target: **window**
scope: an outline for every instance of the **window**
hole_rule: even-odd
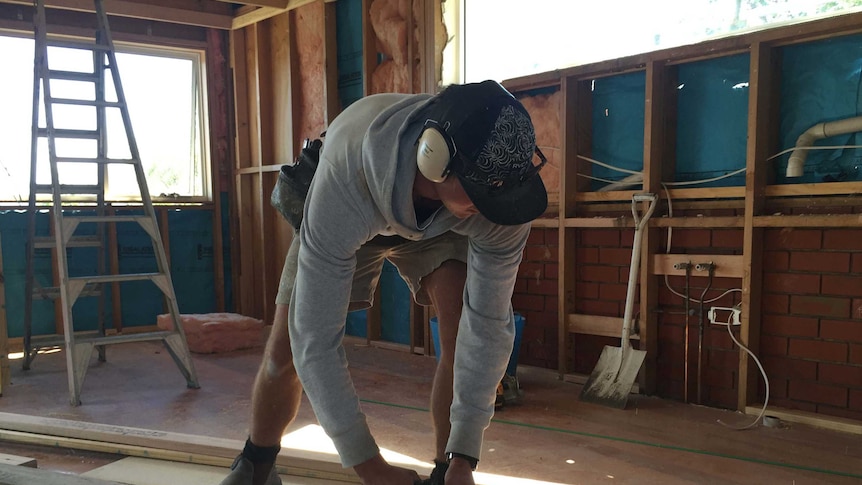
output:
[[[708,39],[774,26],[859,11],[862,6],[862,0],[663,0],[659,1],[627,0],[604,1],[538,0],[446,0],[444,16],[452,43],[445,52],[444,82],[473,82],[489,79],[501,80],[704,41]]]
[[[158,201],[205,201],[211,198],[203,75],[203,51],[117,45],[117,63],[135,137],[151,196]],[[26,202],[29,196],[34,44],[32,39],[0,35],[0,60],[5,74],[0,77],[0,93],[4,93],[0,111],[0,202]],[[140,193],[132,165],[113,164],[108,167],[106,178],[106,197],[111,201],[140,200]],[[93,62],[91,52],[78,49],[49,47],[48,61],[51,69],[85,72],[92,72]],[[55,105],[53,111],[56,128],[95,130],[96,126],[96,111],[93,107]],[[130,158],[130,152],[120,111],[110,107],[106,111],[109,158]],[[60,181],[65,184],[97,184],[97,166],[91,163],[61,164]],[[95,99],[94,83],[53,80],[51,86],[52,96],[79,99]],[[57,156],[80,157],[95,157],[96,141],[57,139]],[[40,138],[37,183],[50,183],[49,165],[47,161],[47,142]],[[109,100],[117,100],[113,85],[108,74],[104,96]],[[40,119],[44,127],[44,109],[40,100]]]

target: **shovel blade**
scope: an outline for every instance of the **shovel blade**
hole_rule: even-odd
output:
[[[635,380],[646,355],[646,351],[628,348],[623,356],[622,348],[605,346],[601,355],[595,367],[580,393],[580,400],[615,408],[624,409]]]

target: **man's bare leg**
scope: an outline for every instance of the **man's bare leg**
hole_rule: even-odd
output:
[[[434,378],[430,402],[432,422],[435,435],[435,460],[445,463],[445,451],[451,427],[450,420],[450,410],[453,394],[454,361],[455,345],[463,302],[463,293],[467,272],[466,263],[454,260],[449,260],[423,279],[422,283],[437,313],[440,353]]]
[[[294,368],[288,330],[288,305],[277,305],[272,327],[261,364],[256,377],[252,393],[252,412],[250,426],[249,439],[254,446],[262,448],[279,447],[283,432],[296,418],[301,399],[302,388]],[[254,485],[263,484],[271,467],[255,466]]]

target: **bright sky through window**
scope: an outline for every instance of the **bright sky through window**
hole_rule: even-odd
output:
[[[859,10],[862,0],[625,0],[603,1],[567,0],[461,0],[464,4],[464,46],[465,54],[464,81],[473,82],[489,79],[500,80],[699,42],[707,39],[794,22]]]
[[[161,194],[189,197],[202,197],[207,195],[202,103],[201,86],[198,73],[200,60],[197,53],[137,49],[133,52],[117,52],[117,61],[136,139],[151,195],[158,198]],[[34,47],[32,39],[0,36],[0,57],[5,73],[0,79],[0,92],[6,93],[0,112],[0,200],[26,201],[29,189]],[[59,128],[96,129],[95,109],[91,107],[54,105],[55,126]],[[111,165],[108,174],[109,199],[140,198],[132,166]],[[60,70],[92,71],[92,56],[87,50],[50,48],[49,67]],[[107,109],[108,129],[108,155],[112,158],[130,158],[129,147],[119,110]],[[53,97],[95,99],[94,84],[88,82],[52,81],[51,88]],[[95,142],[86,140],[57,140],[58,156],[95,157]],[[76,164],[60,174],[61,183],[96,183],[96,169],[94,164]],[[47,159],[47,145],[43,138],[39,148],[39,183],[50,183]],[[116,100],[113,84],[107,81],[106,96],[108,100]]]

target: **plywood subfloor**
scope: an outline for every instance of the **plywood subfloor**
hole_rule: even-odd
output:
[[[227,470],[221,467],[157,460],[135,457],[128,457],[84,473],[84,476],[119,482],[129,485],[161,485],[172,484],[195,485],[216,485],[227,475]],[[333,482],[317,479],[281,475],[283,485],[328,485]]]
[[[578,402],[579,385],[558,380],[554,372],[521,366],[518,373],[525,394],[522,404],[501,409],[486,434],[478,481],[494,485],[519,484],[742,484],[854,484],[862,481],[862,440],[859,436],[798,425],[736,432],[717,423],[746,424],[752,418],[732,412],[634,395],[624,411]],[[186,389],[185,381],[162,346],[150,342],[109,346],[107,363],[92,362],[83,387],[81,407],[69,407],[63,352],[38,356],[29,372],[20,370],[20,361],[13,361],[12,382],[0,400],[1,411],[242,440],[246,435],[252,381],[260,359],[260,349],[216,355],[193,355],[202,388]],[[432,457],[432,434],[427,409],[435,359],[350,343],[346,349],[352,373],[370,425],[381,447],[427,467]],[[74,473],[83,473],[118,459],[110,455],[78,455],[93,463],[69,463],[67,451],[56,450],[67,458],[53,463],[40,448],[39,467],[74,468]],[[303,401],[299,416],[289,430],[288,446],[305,446],[317,424],[307,401]],[[0,452],[30,456],[34,450],[0,442]]]

